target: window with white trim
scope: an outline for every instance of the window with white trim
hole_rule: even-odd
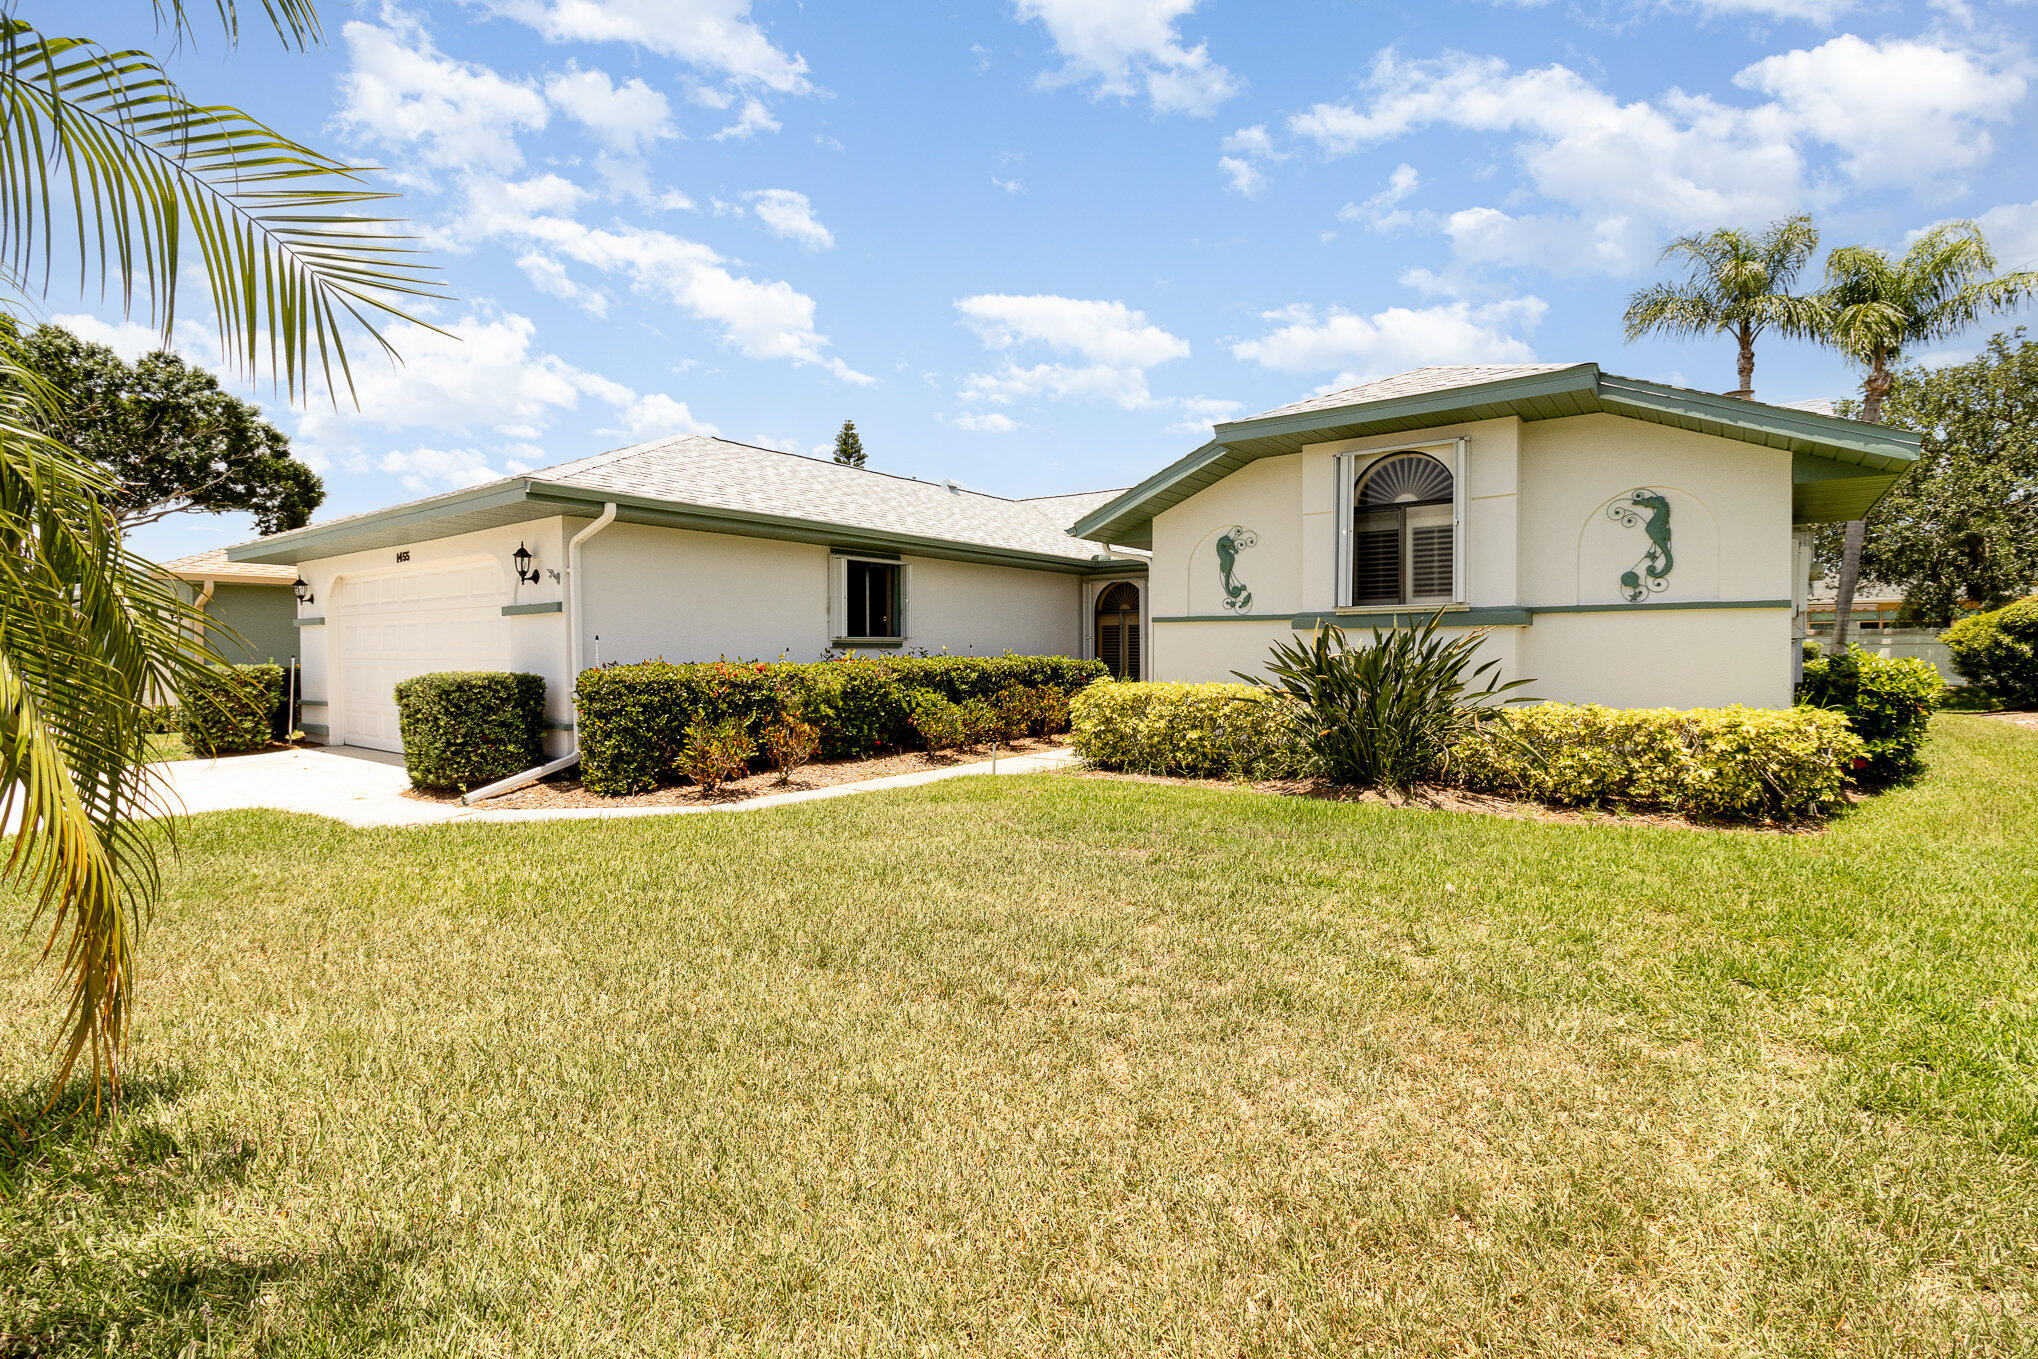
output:
[[[1338,458],[1340,517],[1338,602],[1341,607],[1377,608],[1433,607],[1462,601],[1463,443],[1458,441],[1430,449],[1401,449],[1376,455],[1345,454]]]
[[[837,642],[893,642],[903,640],[905,634],[906,567],[896,560],[844,556],[837,559],[837,581],[834,631]]]

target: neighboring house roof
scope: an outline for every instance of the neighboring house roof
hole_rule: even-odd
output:
[[[1076,571],[1091,569],[1103,546],[1071,537],[1064,531],[1076,514],[1059,514],[1060,497],[1020,501],[699,435],[681,435],[627,447],[456,492],[276,535],[229,549],[235,561],[296,562],[562,514],[590,516],[614,500],[624,521],[815,542],[850,548],[885,549]],[[1100,492],[1086,499],[1110,499],[1114,492]]]
[[[1034,509],[1065,529],[1079,518],[1123,494],[1126,487],[1107,490],[1028,498],[1018,502]]]
[[[1152,517],[1259,458],[1295,452],[1309,444],[1503,417],[1532,421],[1603,412],[1775,448],[1792,455],[1793,517],[1798,523],[1861,518],[1917,456],[1917,434],[1808,411],[1684,389],[1605,373],[1594,363],[1564,365],[1467,365],[1423,368],[1216,426],[1212,441],[1073,524],[1070,534],[1136,547],[1150,546]]]
[[[165,570],[182,579],[195,582],[210,580],[221,583],[287,586],[295,584],[296,572],[293,566],[230,561],[226,546],[162,564]]]

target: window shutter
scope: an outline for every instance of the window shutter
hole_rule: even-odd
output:
[[[1357,460],[1353,454],[1336,454],[1333,460],[1336,480],[1333,493],[1336,550],[1334,603],[1338,608],[1350,605],[1355,600],[1353,538],[1354,488]]]
[[[1466,548],[1465,515],[1468,496],[1468,440],[1462,436],[1454,440],[1453,459],[1453,514],[1450,594],[1454,603],[1463,604],[1466,598],[1464,585]]]

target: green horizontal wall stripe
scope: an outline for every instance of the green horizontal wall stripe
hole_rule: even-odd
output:
[[[300,628],[322,626],[326,623],[323,616],[314,616],[312,617],[302,617],[294,620],[296,626]]]
[[[327,701],[307,698],[301,698],[297,700],[300,707],[316,707],[323,708],[329,705]]]
[[[1528,626],[1535,615],[1604,612],[1645,612],[1699,609],[1755,610],[1790,609],[1793,603],[1786,600],[1678,601],[1449,609],[1443,611],[1443,627],[1497,626]],[[1428,620],[1434,609],[1385,612],[1315,612],[1299,614],[1285,620],[1295,630],[1331,625],[1342,627],[1389,627]],[[1284,621],[1280,615],[1203,615],[1157,616],[1150,620],[1156,624],[1215,622],[1277,624]]]
[[[1536,606],[1528,606],[1530,612],[1536,614],[1607,612],[1652,612],[1664,610],[1711,609],[1763,610],[1772,609],[1790,609],[1793,603],[1787,599],[1776,600],[1696,601],[1663,600],[1651,602]]]
[[[301,723],[298,728],[307,735],[329,736],[329,728],[323,724]]]
[[[501,615],[508,616],[534,615],[558,613],[563,612],[563,601],[549,601],[545,602],[506,605],[501,607]]]
[[[854,640],[836,639],[831,644],[832,648],[846,650],[897,649],[905,645],[904,640]]]

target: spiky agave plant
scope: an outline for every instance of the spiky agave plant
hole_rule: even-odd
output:
[[[1371,641],[1355,645],[1340,627],[1324,626],[1306,640],[1274,644],[1265,674],[1234,673],[1242,680],[1279,693],[1292,703],[1299,738],[1322,775],[1335,783],[1405,793],[1448,778],[1454,745],[1501,704],[1530,701],[1511,692],[1534,682],[1528,679],[1501,680],[1498,658],[1475,663],[1487,629],[1449,635],[1441,632],[1441,609],[1418,626],[1371,631]]]

